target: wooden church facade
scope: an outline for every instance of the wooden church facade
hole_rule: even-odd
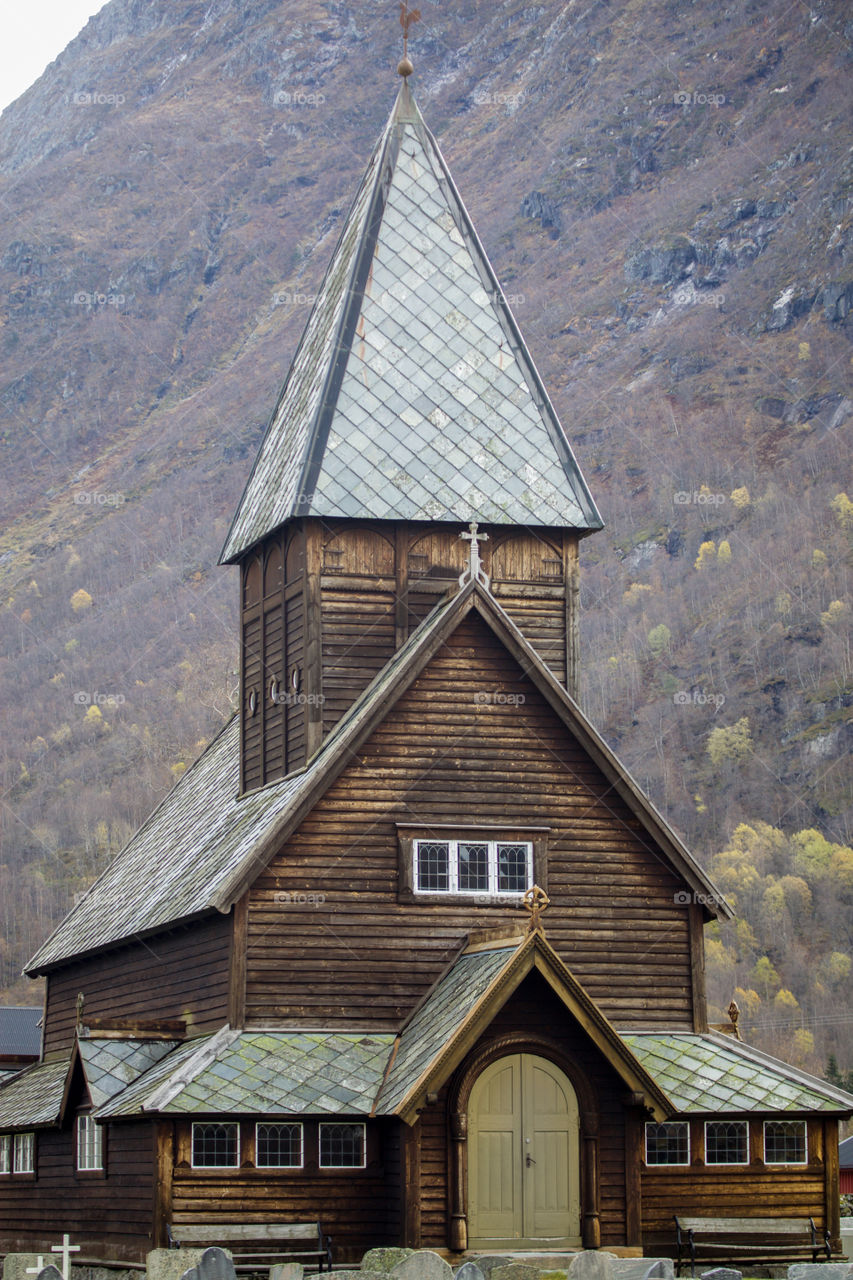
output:
[[[343,1262],[376,1245],[405,1243],[443,1250],[598,1247],[672,1251],[672,1214],[811,1216],[839,1248],[837,1127],[853,1098],[707,1026],[702,925],[728,907],[577,706],[578,541],[602,523],[440,155],[405,85],[351,211],[233,525],[222,559],[241,566],[241,708],[28,965],[47,980],[42,1061],[0,1088],[0,1251],[45,1249],[65,1229],[88,1256],[137,1259],[186,1225],[321,1220]]]

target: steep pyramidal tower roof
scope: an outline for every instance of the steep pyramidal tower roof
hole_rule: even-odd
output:
[[[433,137],[426,127],[404,79],[386,130],[370,161],[278,401],[223,550],[222,561],[232,561],[293,516],[312,516],[566,526],[589,532],[603,524],[556,415]]]

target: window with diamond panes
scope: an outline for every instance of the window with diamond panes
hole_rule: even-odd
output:
[[[35,1166],[35,1136],[33,1132],[15,1133],[13,1145],[13,1170],[15,1174],[26,1173],[33,1173]]]
[[[194,1122],[192,1126],[192,1165],[197,1168],[210,1167],[237,1167],[239,1163],[239,1127],[237,1123],[214,1123]]]
[[[280,1167],[301,1168],[303,1163],[303,1132],[301,1123],[281,1124],[258,1123],[256,1127],[256,1167]]]
[[[705,1122],[705,1164],[748,1164],[748,1130],[747,1121],[721,1122]]]
[[[645,1127],[646,1151],[646,1165],[688,1165],[690,1156],[689,1127],[688,1122],[665,1122],[663,1123],[647,1123]]]
[[[448,840],[444,841],[414,840],[414,883],[416,892],[476,895],[522,895],[532,884],[532,844],[524,842]]]
[[[10,1174],[12,1167],[12,1139],[10,1134],[4,1134],[0,1136],[0,1175],[5,1174]]]
[[[82,1171],[103,1171],[103,1131],[101,1126],[97,1125],[91,1115],[80,1115],[77,1119],[77,1170]]]
[[[321,1123],[319,1127],[319,1164],[321,1168],[363,1168],[366,1164],[366,1154],[365,1125],[358,1123]]]
[[[807,1160],[807,1130],[805,1121],[765,1121],[764,1126],[764,1161],[769,1164],[805,1164]]]

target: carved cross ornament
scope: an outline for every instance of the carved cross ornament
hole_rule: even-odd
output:
[[[490,579],[483,569],[479,551],[479,542],[488,540],[489,535],[485,533],[481,534],[477,533],[478,525],[476,520],[469,525],[470,531],[459,534],[461,538],[469,541],[470,545],[469,565],[459,577],[459,585],[463,586],[470,580],[478,581],[488,590],[490,585]]]
[[[524,908],[528,911],[529,915],[528,933],[539,931],[544,933],[541,923],[541,914],[546,910],[550,903],[550,899],[545,891],[539,885],[535,885],[525,891],[522,899]]]

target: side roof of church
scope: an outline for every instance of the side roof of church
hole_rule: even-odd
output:
[[[222,552],[222,562],[232,562],[293,516],[309,516],[571,527],[585,534],[603,525],[561,425],[442,156],[404,81],[385,131],[371,159],[315,303]]]

